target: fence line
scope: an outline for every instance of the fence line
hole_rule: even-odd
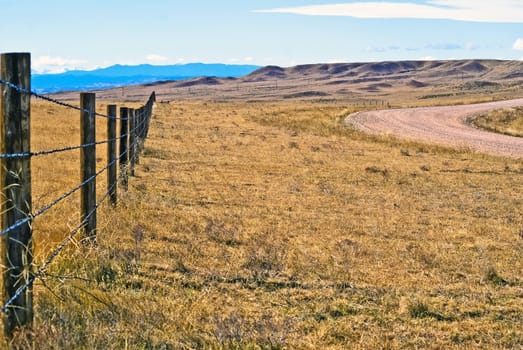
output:
[[[82,112],[90,112],[87,110],[85,110],[80,107],[71,104],[39,94],[29,89],[25,88],[3,79],[0,79],[0,85],[3,85],[13,89],[22,94],[37,98],[57,105]],[[94,115],[100,117],[110,119],[114,119],[118,120],[119,118],[115,116],[111,116],[95,112]]]
[[[95,94],[89,93],[81,94],[80,107],[38,94],[30,89],[30,53],[19,54],[0,54],[0,183],[5,199],[1,209],[0,237],[3,241],[2,262],[5,270],[3,274],[4,278],[3,304],[0,308],[0,314],[4,315],[4,333],[8,338],[12,338],[14,331],[21,326],[31,328],[33,320],[33,298],[32,287],[35,281],[42,277],[46,269],[63,250],[68,243],[83,229],[86,242],[96,243],[96,211],[108,197],[113,206],[117,205],[117,188],[119,183],[127,190],[128,174],[134,174],[134,168],[148,133],[155,96],[154,91],[145,104],[131,113],[127,107],[120,107],[121,117],[117,117],[117,105],[108,105],[107,115],[96,112]],[[79,111],[81,118],[81,145],[65,147],[34,152],[30,151],[30,97],[41,99],[63,107]],[[31,172],[30,161],[32,157],[55,154],[80,149],[82,182],[36,211],[32,211],[31,190]],[[32,222],[55,206],[78,191],[81,191],[81,220],[34,273],[32,267],[33,249]],[[107,144],[107,165],[96,173],[96,145]],[[96,141],[96,117],[107,118],[108,140]],[[97,202],[96,196],[96,180],[103,172],[108,172],[107,190]],[[116,120],[120,121],[120,136],[116,135]],[[121,151],[116,155],[116,143],[119,139]],[[121,165],[117,175],[117,163]]]
[[[27,158],[32,158],[37,156],[48,155],[85,148],[100,145],[106,144],[119,139],[115,138],[111,139],[89,143],[87,143],[75,146],[71,146],[60,148],[33,152],[13,154],[0,154],[0,159],[11,159],[16,158],[20,159]]]

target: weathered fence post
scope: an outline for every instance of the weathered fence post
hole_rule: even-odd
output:
[[[139,120],[139,124],[138,135],[140,139],[140,150],[142,149],[143,143],[143,136],[144,124],[145,108],[143,105],[140,109],[139,116],[140,114]]]
[[[107,148],[108,170],[108,174],[107,178],[108,180],[107,185],[110,197],[110,201],[113,206],[117,206],[117,144],[116,139],[117,113],[117,109],[116,105],[107,105],[107,114],[109,118],[107,120],[107,136],[109,141]]]
[[[127,168],[128,160],[128,137],[129,129],[128,125],[129,109],[126,107],[121,107],[120,110],[120,147],[120,151],[119,160],[121,181],[123,189],[127,191],[128,187],[128,172]]]
[[[141,135],[143,141],[144,139],[144,142],[146,137],[147,119],[147,106],[145,105],[144,104],[143,111]],[[144,147],[143,145],[142,148]]]
[[[135,164],[140,164],[140,154],[142,150],[142,141],[141,132],[142,124],[143,110],[143,106],[138,109],[136,116],[135,128],[136,146],[135,160]]]
[[[0,154],[26,154],[27,156],[0,159],[0,187],[2,191],[1,224],[2,231],[12,228],[2,238],[3,290],[3,304],[12,299],[20,288],[29,283],[32,276],[33,246],[31,221],[32,205],[31,182],[31,161],[28,155],[30,151],[30,94],[18,91],[13,87],[0,84]],[[18,327],[31,327],[33,320],[33,299],[32,286],[29,286],[11,302],[3,317],[4,331],[7,338],[12,338],[14,330]],[[30,91],[30,53],[10,53],[0,55],[0,79]]]
[[[81,221],[85,222],[84,233],[84,237],[89,239],[91,242],[95,242],[96,238],[96,159],[96,134],[95,93],[83,93],[80,95],[81,117],[81,145],[88,145],[81,148],[81,181],[86,183],[82,186],[81,193]]]
[[[135,145],[136,139],[136,122],[135,109],[131,108],[129,110],[129,146],[130,172],[130,176],[134,177],[135,175],[135,161],[136,149]]]
[[[145,125],[144,138],[147,138],[149,129],[150,122],[152,111],[152,107],[153,103],[155,100],[155,93],[153,92],[150,97],[146,105],[146,121]]]

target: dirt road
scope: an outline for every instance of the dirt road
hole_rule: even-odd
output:
[[[346,118],[346,123],[361,131],[376,134],[391,135],[402,138],[455,147],[463,147],[489,154],[506,156],[518,158],[523,158],[523,139],[489,132],[472,127],[466,120],[473,115],[491,110],[507,107],[523,106],[523,99],[512,100],[470,105],[385,110],[362,112],[350,115]]]

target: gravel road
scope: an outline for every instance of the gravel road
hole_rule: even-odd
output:
[[[493,155],[498,155],[519,158],[523,158],[523,138],[513,137],[477,129],[466,122],[471,116],[491,110],[508,107],[523,106],[523,99],[518,99],[478,104],[455,106],[435,107],[383,110],[356,113],[346,117],[346,123],[361,131],[374,134],[391,135],[402,138],[454,147],[464,147],[476,151]]]

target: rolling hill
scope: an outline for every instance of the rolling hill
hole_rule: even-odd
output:
[[[291,67],[265,66],[254,70],[243,76],[235,77],[231,74],[226,78],[220,78],[216,73],[205,77],[193,77],[184,80],[162,78],[144,85],[129,86],[124,89],[98,90],[98,98],[112,99],[140,100],[155,90],[159,99],[165,101],[179,99],[206,100],[222,100],[271,101],[283,100],[334,101],[355,104],[395,105],[399,101],[412,100],[430,102],[436,99],[441,103],[450,103],[454,100],[470,99],[475,100],[481,99],[494,100],[523,96],[523,61],[483,60],[449,60],[445,61],[412,61],[322,64],[310,64]],[[76,99],[75,94],[62,94],[63,98]]]

